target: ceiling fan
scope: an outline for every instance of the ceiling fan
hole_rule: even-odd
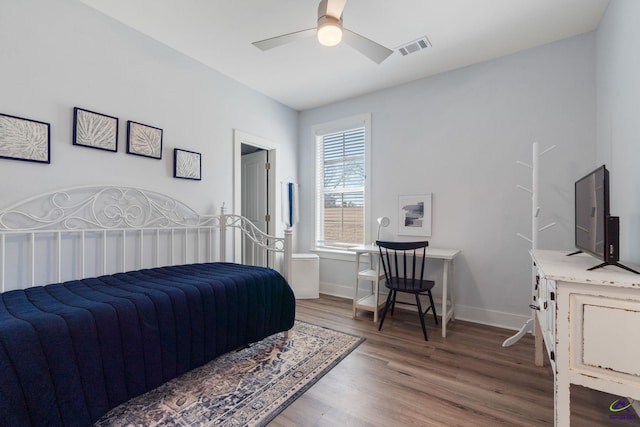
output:
[[[379,64],[387,58],[393,51],[373,41],[343,27],[342,13],[345,6],[346,0],[321,0],[318,9],[318,14],[317,27],[291,33],[255,42],[251,43],[255,46],[264,51],[286,44],[300,40],[317,34],[318,40],[321,44],[328,46],[334,46],[343,41],[375,62]]]

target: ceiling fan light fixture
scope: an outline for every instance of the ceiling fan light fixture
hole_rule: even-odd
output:
[[[392,54],[392,50],[352,31],[343,27],[343,11],[347,0],[321,0],[318,6],[317,21],[317,26],[315,27],[262,40],[251,43],[256,47],[264,51],[292,42],[316,35],[319,43],[326,46],[334,46],[344,41],[348,45],[376,63],[379,64]]]
[[[334,46],[340,43],[342,39],[342,20],[328,15],[323,15],[318,20],[317,32],[318,40],[322,45],[329,46]]]

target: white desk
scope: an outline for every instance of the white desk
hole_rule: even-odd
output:
[[[381,273],[384,280],[384,272],[380,273],[379,266],[379,261],[375,255],[380,253],[377,245],[363,245],[348,249],[356,254],[355,291],[353,303],[353,317],[357,317],[357,310],[362,309],[374,312],[374,322],[377,322],[379,309],[384,306],[384,302],[381,304],[379,300],[379,279]],[[445,249],[426,247],[425,257],[435,259],[441,259],[444,263],[443,267],[442,294],[442,306],[441,310],[442,336],[446,338],[446,325],[449,320],[455,320],[453,289],[453,260],[460,252],[460,250],[454,249]],[[374,281],[374,288],[371,294],[363,298],[358,298],[359,280],[364,279]],[[360,270],[360,257],[365,254],[372,254],[376,260],[376,265],[371,265],[369,270]]]

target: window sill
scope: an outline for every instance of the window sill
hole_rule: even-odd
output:
[[[322,259],[328,259],[346,261],[355,262],[355,253],[347,250],[343,250],[330,248],[321,248],[319,247],[311,249],[311,253],[315,253]]]

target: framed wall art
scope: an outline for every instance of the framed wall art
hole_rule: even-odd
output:
[[[146,125],[131,121],[127,121],[127,153],[158,159],[162,159],[162,141],[163,131],[162,129]]]
[[[398,216],[399,220],[398,231],[399,236],[400,235],[431,236],[431,221],[432,193],[418,195],[403,195],[399,196],[398,211]]]
[[[118,134],[118,118],[75,107],[74,112],[73,143],[75,145],[84,146],[108,151],[117,152]]]
[[[201,180],[201,153],[175,148],[174,151],[174,177],[178,178],[196,180]]]
[[[50,124],[38,121],[2,114],[0,114],[0,158],[45,163],[50,164]]]

